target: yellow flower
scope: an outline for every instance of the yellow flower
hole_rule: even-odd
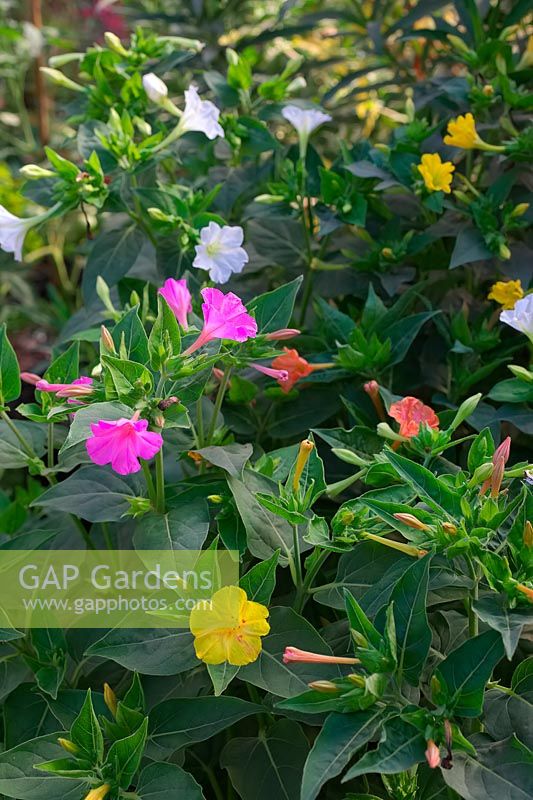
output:
[[[269,634],[270,626],[266,620],[269,613],[267,608],[261,604],[248,600],[245,591],[236,586],[227,586],[216,592],[208,604],[202,603],[197,604],[190,614],[190,628],[195,638],[194,643],[195,651],[198,658],[208,664],[220,664],[226,661],[235,666],[243,666],[257,660],[262,648],[261,637]]]
[[[448,135],[444,137],[444,143],[449,145],[466,149],[473,149],[483,143],[476,130],[474,117],[470,112],[465,115],[461,115],[448,123]]]
[[[421,163],[416,167],[422,176],[425,185],[428,191],[442,191],[446,193],[450,193],[450,187],[452,180],[452,174],[456,168],[450,161],[442,162],[440,155],[436,153],[434,154],[424,154],[421,158]]]
[[[103,800],[109,792],[111,788],[109,784],[104,784],[99,787],[95,789],[93,789],[86,795],[85,800]]]
[[[524,297],[524,293],[521,284],[521,280],[511,280],[507,281],[498,281],[492,285],[488,298],[495,301],[501,305],[504,310],[512,310],[518,300]]]

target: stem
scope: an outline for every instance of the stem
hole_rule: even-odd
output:
[[[294,573],[293,578],[297,591],[297,601],[301,593],[303,581],[299,541],[298,536],[298,525],[293,525],[293,553]]]
[[[16,426],[5,411],[2,411],[0,415],[2,419],[10,429],[17,438],[26,454],[31,458],[35,458],[36,456],[33,449],[29,443],[25,438],[19,431]]]
[[[144,460],[140,458],[140,461],[142,468],[149,497],[151,501],[155,510],[157,504],[156,501],[156,493],[154,484],[148,463]]]
[[[90,536],[82,522],[79,518],[72,514],[71,513],[71,518],[81,534],[84,541],[86,545],[89,550],[94,550],[96,549],[92,541]]]
[[[164,472],[163,449],[162,447],[157,454],[155,459],[156,469],[156,510],[160,513],[165,514],[165,483]]]
[[[469,635],[473,637],[477,636],[479,631],[479,621],[477,615],[474,610],[473,605],[478,598],[479,594],[479,578],[475,567],[470,557],[468,557],[468,562],[473,582],[473,586],[469,594],[467,601],[468,624],[469,630]]]
[[[49,469],[53,469],[54,465],[54,423],[50,422],[48,425],[48,442],[47,463]]]
[[[198,449],[201,449],[203,447],[204,437],[204,428],[203,399],[202,395],[196,400],[196,413],[197,445]]]
[[[114,548],[113,543],[111,535],[109,523],[105,521],[101,523],[102,527],[102,530],[107,549],[112,551]]]
[[[225,369],[225,370],[222,378],[219,387],[213,410],[213,415],[209,427],[206,440],[206,444],[209,445],[212,443],[213,436],[216,430],[218,415],[221,409],[224,397],[229,381],[231,373],[231,367]]]

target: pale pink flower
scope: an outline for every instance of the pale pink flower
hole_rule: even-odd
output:
[[[299,662],[304,663],[321,663],[344,664],[356,664],[360,663],[359,659],[348,657],[341,657],[319,654],[301,650],[295,647],[290,646],[285,648],[283,656],[283,663]]]
[[[435,743],[431,738],[427,742],[427,748],[425,752],[426,759],[428,764],[430,768],[434,769],[440,766],[441,762],[439,747]]]
[[[257,324],[255,320],[249,313],[238,296],[231,292],[226,294],[215,288],[205,288],[200,292],[204,301],[202,307],[204,322],[204,326],[198,338],[182,355],[187,356],[191,354],[207,343],[215,339],[226,339],[238,342],[243,342],[250,338],[254,338],[257,334]]]
[[[263,374],[273,378],[279,382],[283,383],[289,380],[289,374],[287,370],[280,370],[267,367],[257,363],[251,363],[250,366]]]
[[[282,328],[270,333],[266,333],[265,338],[270,341],[277,341],[290,339],[299,335],[300,335],[301,331],[297,329],[286,328]]]
[[[139,419],[139,412],[135,412],[131,419],[121,418],[117,420],[100,420],[96,423],[91,425],[92,436],[86,441],[86,448],[89,456],[94,463],[101,466],[111,464],[112,469],[119,474],[124,475],[138,472],[141,468],[139,458],[146,460],[150,459],[160,451],[163,445],[162,436],[158,433],[147,431],[148,421],[144,419]]]
[[[158,292],[165,300],[171,309],[184,330],[188,330],[188,324],[187,315],[192,309],[191,295],[187,287],[187,283],[185,279],[176,280],[169,277],[158,291]]]

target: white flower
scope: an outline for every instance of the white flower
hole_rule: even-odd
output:
[[[513,309],[502,311],[500,315],[500,321],[508,325],[524,334],[533,342],[533,292],[517,301]]]
[[[168,89],[166,85],[158,76],[153,73],[148,73],[143,76],[142,81],[143,87],[147,95],[152,102],[159,104],[168,96]]]
[[[316,128],[325,123],[331,121],[332,117],[320,110],[312,109],[303,109],[297,106],[291,105],[284,107],[281,112],[283,117],[293,125],[300,137],[307,139]]]
[[[200,244],[195,247],[196,256],[193,262],[193,267],[208,270],[211,280],[220,284],[226,283],[233,273],[240,273],[248,260],[248,255],[245,249],[241,247],[243,240],[243,229],[238,226],[221,226],[211,220],[208,226],[203,228],[200,232]]]
[[[202,101],[195,86],[190,86],[185,93],[185,108],[179,124],[180,132],[197,131],[204,133],[210,141],[218,136],[224,138],[224,131],[219,122],[220,111],[215,104],[209,101]]]
[[[36,222],[37,218],[33,217],[27,218],[19,218],[0,205],[0,248],[6,252],[13,253],[16,261],[22,261],[22,250],[25,237],[27,232]]]

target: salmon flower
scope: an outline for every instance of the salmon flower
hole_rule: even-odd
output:
[[[434,769],[440,766],[441,762],[439,747],[435,743],[431,738],[427,742],[427,748],[425,752],[426,760],[430,768]]]
[[[438,429],[439,425],[439,420],[432,408],[426,405],[416,397],[408,396],[390,406],[389,415],[400,424],[400,435],[410,439],[419,433],[421,423],[424,423],[434,429]]]
[[[320,654],[302,650],[295,647],[289,646],[285,648],[283,656],[283,663],[287,664],[296,662],[303,663],[315,663],[338,664],[347,664],[351,665],[360,663],[360,659],[349,657],[340,657]]]
[[[499,281],[493,284],[489,293],[486,299],[493,300],[500,304],[503,310],[513,310],[518,300],[524,298],[524,292],[521,285],[521,282],[518,278],[517,280]]]
[[[267,619],[269,612],[264,605],[248,600],[245,590],[235,586],[226,586],[216,592],[209,603],[199,602],[191,612],[189,623],[191,632],[194,636],[194,646],[197,657],[206,663],[216,665],[226,662],[235,666],[242,666],[254,662],[258,657],[262,649],[261,638],[269,633],[270,629]]]
[[[423,178],[426,189],[431,192],[436,191],[442,191],[447,194],[451,192],[452,174],[455,170],[455,166],[450,161],[442,162],[440,155],[436,153],[434,154],[424,154],[421,158],[421,163],[417,165],[417,169]]]
[[[489,488],[491,489],[491,497],[496,498],[499,493],[503,479],[506,464],[510,455],[511,437],[507,436],[494,452],[492,459],[493,469],[490,477],[485,480],[480,489],[480,494],[484,495]]]
[[[479,149],[496,152],[502,152],[505,147],[494,145],[490,145],[482,139],[477,132],[474,118],[471,113],[459,116],[448,123],[447,130],[447,134],[444,138],[444,143],[448,145],[453,146],[467,150],[472,149]]]
[[[309,363],[305,358],[301,357],[296,349],[284,348],[284,353],[273,360],[272,365],[273,368],[282,370],[288,372],[288,378],[279,384],[283,392],[288,393],[297,382],[305,378],[318,369],[324,369],[333,367],[333,363],[315,364]]]
[[[231,292],[226,294],[215,288],[205,288],[200,292],[204,301],[202,308],[204,319],[204,326],[199,336],[182,355],[186,356],[190,355],[204,345],[215,339],[226,339],[238,342],[243,342],[250,338],[255,338],[257,334],[257,324],[255,320],[249,313],[238,296]]]
[[[187,314],[192,311],[191,295],[187,287],[187,283],[185,279],[176,280],[169,277],[158,291],[158,292],[165,300],[177,319],[179,323],[184,330],[188,330],[188,325]]]
[[[363,389],[369,396],[373,404],[379,419],[384,420],[386,417],[384,407],[381,398],[379,385],[376,380],[372,380],[363,384]]]
[[[135,473],[141,470],[140,458],[146,460],[150,459],[160,451],[163,445],[162,436],[158,433],[147,431],[148,421],[144,419],[139,419],[140,414],[137,410],[131,419],[123,418],[116,420],[100,420],[96,423],[91,424],[92,435],[86,442],[86,449],[91,460],[96,464],[101,466],[111,464],[112,469],[119,474],[124,475]]]

